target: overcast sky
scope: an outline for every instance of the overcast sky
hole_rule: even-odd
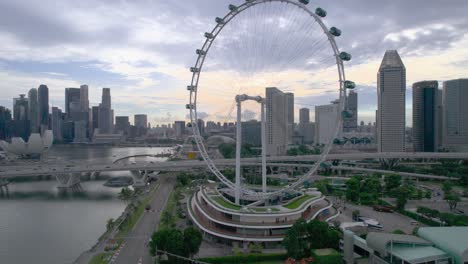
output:
[[[185,104],[188,100],[186,87],[192,77],[188,69],[196,60],[195,49],[200,48],[204,41],[203,32],[212,30],[215,16],[225,16],[229,3],[242,4],[240,0],[151,1],[147,0],[121,1],[107,0],[55,1],[45,0],[1,0],[0,5],[0,104],[12,108],[12,98],[42,84],[49,85],[51,105],[64,108],[64,88],[88,84],[90,88],[90,101],[93,106],[99,103],[102,87],[110,87],[116,116],[148,113],[151,124],[186,118]],[[340,48],[353,54],[353,61],[346,66],[347,77],[358,84],[360,120],[373,121],[376,107],[376,73],[385,50],[394,48],[399,51],[407,70],[407,122],[411,123],[411,83],[427,79],[443,80],[468,77],[468,0],[353,0],[339,1],[313,0],[309,6],[314,9],[319,5],[329,12],[324,22],[329,26],[338,26],[344,33],[337,41]],[[207,73],[201,83],[213,91],[210,98],[205,96],[207,119],[215,118],[216,113],[229,111],[230,105],[219,100],[227,98],[219,84],[245,84],[254,82],[259,85],[278,85],[280,89],[296,92],[296,108],[326,103],[334,98],[334,93],[329,87],[329,74],[321,73],[316,82],[310,74],[319,70],[309,67],[316,48],[307,39],[314,33],[296,25],[314,22],[299,12],[287,13],[292,6],[281,9],[258,9],[237,18],[222,36],[207,60]],[[232,71],[261,70],[257,63],[270,66],[269,59],[276,63],[274,83],[267,75],[232,75]],[[265,39],[263,44],[278,41],[296,52],[272,58],[268,52],[278,52],[271,49],[258,49],[259,39]],[[252,25],[266,25],[271,22],[273,27],[263,27],[264,33],[252,33]],[[267,36],[269,31],[283,34]],[[245,57],[255,57],[256,61],[250,61]],[[255,38],[259,34],[264,34],[264,38]],[[279,71],[288,72],[282,76]]]

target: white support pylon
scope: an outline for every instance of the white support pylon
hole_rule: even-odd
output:
[[[266,166],[266,126],[265,105],[265,101],[264,99],[260,102],[261,108],[261,135],[262,155],[262,166],[261,170],[262,174],[262,192],[265,193],[267,192],[267,187]]]
[[[240,172],[241,168],[240,160],[241,156],[241,100],[240,96],[236,96],[237,110],[237,114],[236,135],[236,157],[235,178],[235,202],[238,206],[240,204],[241,180]]]

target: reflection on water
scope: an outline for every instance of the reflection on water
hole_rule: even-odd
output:
[[[0,263],[12,263],[16,264],[31,263],[58,264],[71,263],[84,251],[92,247],[99,237],[105,232],[106,222],[109,218],[117,218],[123,211],[125,204],[116,198],[121,188],[111,188],[103,186],[104,180],[81,182],[81,191],[69,192],[58,191],[57,184],[53,179],[47,181],[25,182],[13,182],[8,185],[8,192],[0,193]],[[54,146],[49,153],[49,159],[73,160],[79,162],[87,161],[92,162],[110,162],[121,157],[140,154],[159,154],[166,148],[127,148],[84,146]],[[127,176],[131,173],[123,171],[102,173],[102,177]]]

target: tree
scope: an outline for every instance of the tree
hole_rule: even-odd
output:
[[[455,209],[456,208],[458,203],[461,201],[460,197],[457,193],[453,192],[447,194],[445,194],[444,198],[448,203],[451,211]]]
[[[299,219],[286,234],[283,243],[287,251],[288,256],[298,259],[309,256],[311,252],[311,249],[332,248],[338,249],[339,245],[340,235],[336,229],[330,228],[328,224],[317,220],[313,220],[307,223],[302,219]]]
[[[287,251],[288,256],[292,257],[296,259],[299,259],[306,255],[308,247],[307,242],[304,238],[306,235],[306,229],[307,231],[306,223],[303,219],[300,219],[287,231],[282,243]]]
[[[358,210],[354,210],[352,213],[352,219],[353,221],[357,221],[359,216],[360,216],[360,211]]]
[[[385,188],[386,192],[390,192],[395,189],[399,187],[401,184],[401,176],[397,174],[393,174],[391,175],[385,176],[384,180],[385,184]]]
[[[172,213],[166,210],[162,213],[161,218],[161,223],[163,226],[168,227],[172,225],[174,221],[174,217],[173,217]]]
[[[186,186],[188,183],[190,178],[190,174],[189,174],[185,172],[182,172],[177,175],[177,180],[178,184],[182,186]]]
[[[111,230],[114,226],[115,223],[113,218],[109,218],[111,219],[108,219],[106,225],[106,229],[107,231]]]
[[[347,187],[346,192],[346,199],[349,201],[355,202],[359,201],[360,187],[360,179],[353,177],[346,182]]]
[[[128,203],[132,200],[134,193],[132,190],[126,187],[124,188],[122,188],[122,189],[118,195],[118,198],[123,201],[127,203]]]
[[[396,199],[396,205],[397,209],[404,210],[406,204],[410,193],[407,187],[403,186],[401,186],[394,190]]]
[[[182,231],[175,229],[162,229],[154,233],[153,233],[151,241],[149,245],[150,254],[153,256],[156,256],[156,249],[168,252],[177,255],[184,255],[184,250],[183,235]],[[168,255],[169,263],[182,263],[179,259]]]
[[[453,187],[451,183],[449,181],[445,181],[442,186],[442,191],[443,189],[444,195],[445,195],[449,194],[452,190],[452,186]]]
[[[193,227],[189,227],[184,230],[183,235],[184,256],[190,257],[190,258],[198,252],[202,242],[202,233],[197,229]]]

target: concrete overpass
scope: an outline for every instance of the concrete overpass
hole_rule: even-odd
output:
[[[71,174],[113,171],[176,171],[185,170],[189,168],[201,168],[206,167],[205,161],[191,160],[185,160],[183,161],[147,162],[143,163],[137,162],[129,164],[127,163],[90,163],[73,161],[61,163],[49,163],[10,165],[0,167],[0,178],[7,178],[27,176],[46,175]],[[405,152],[401,153],[363,153],[341,154],[331,154],[327,156],[327,160],[351,160],[374,159],[451,159],[468,160],[468,153],[418,153]],[[319,159],[320,155],[307,155],[303,156],[287,156],[269,157],[268,160],[269,165],[298,167],[305,166],[310,166],[310,164],[286,163],[289,162],[312,162]],[[334,169],[384,173],[397,173],[403,175],[414,177],[441,179],[451,179],[443,176],[398,172],[383,170],[343,166],[338,166]],[[256,166],[261,162],[261,158],[245,158],[241,160],[243,166]],[[220,159],[215,161],[216,165],[221,166],[234,166],[235,159]],[[129,157],[116,159],[121,160]]]

